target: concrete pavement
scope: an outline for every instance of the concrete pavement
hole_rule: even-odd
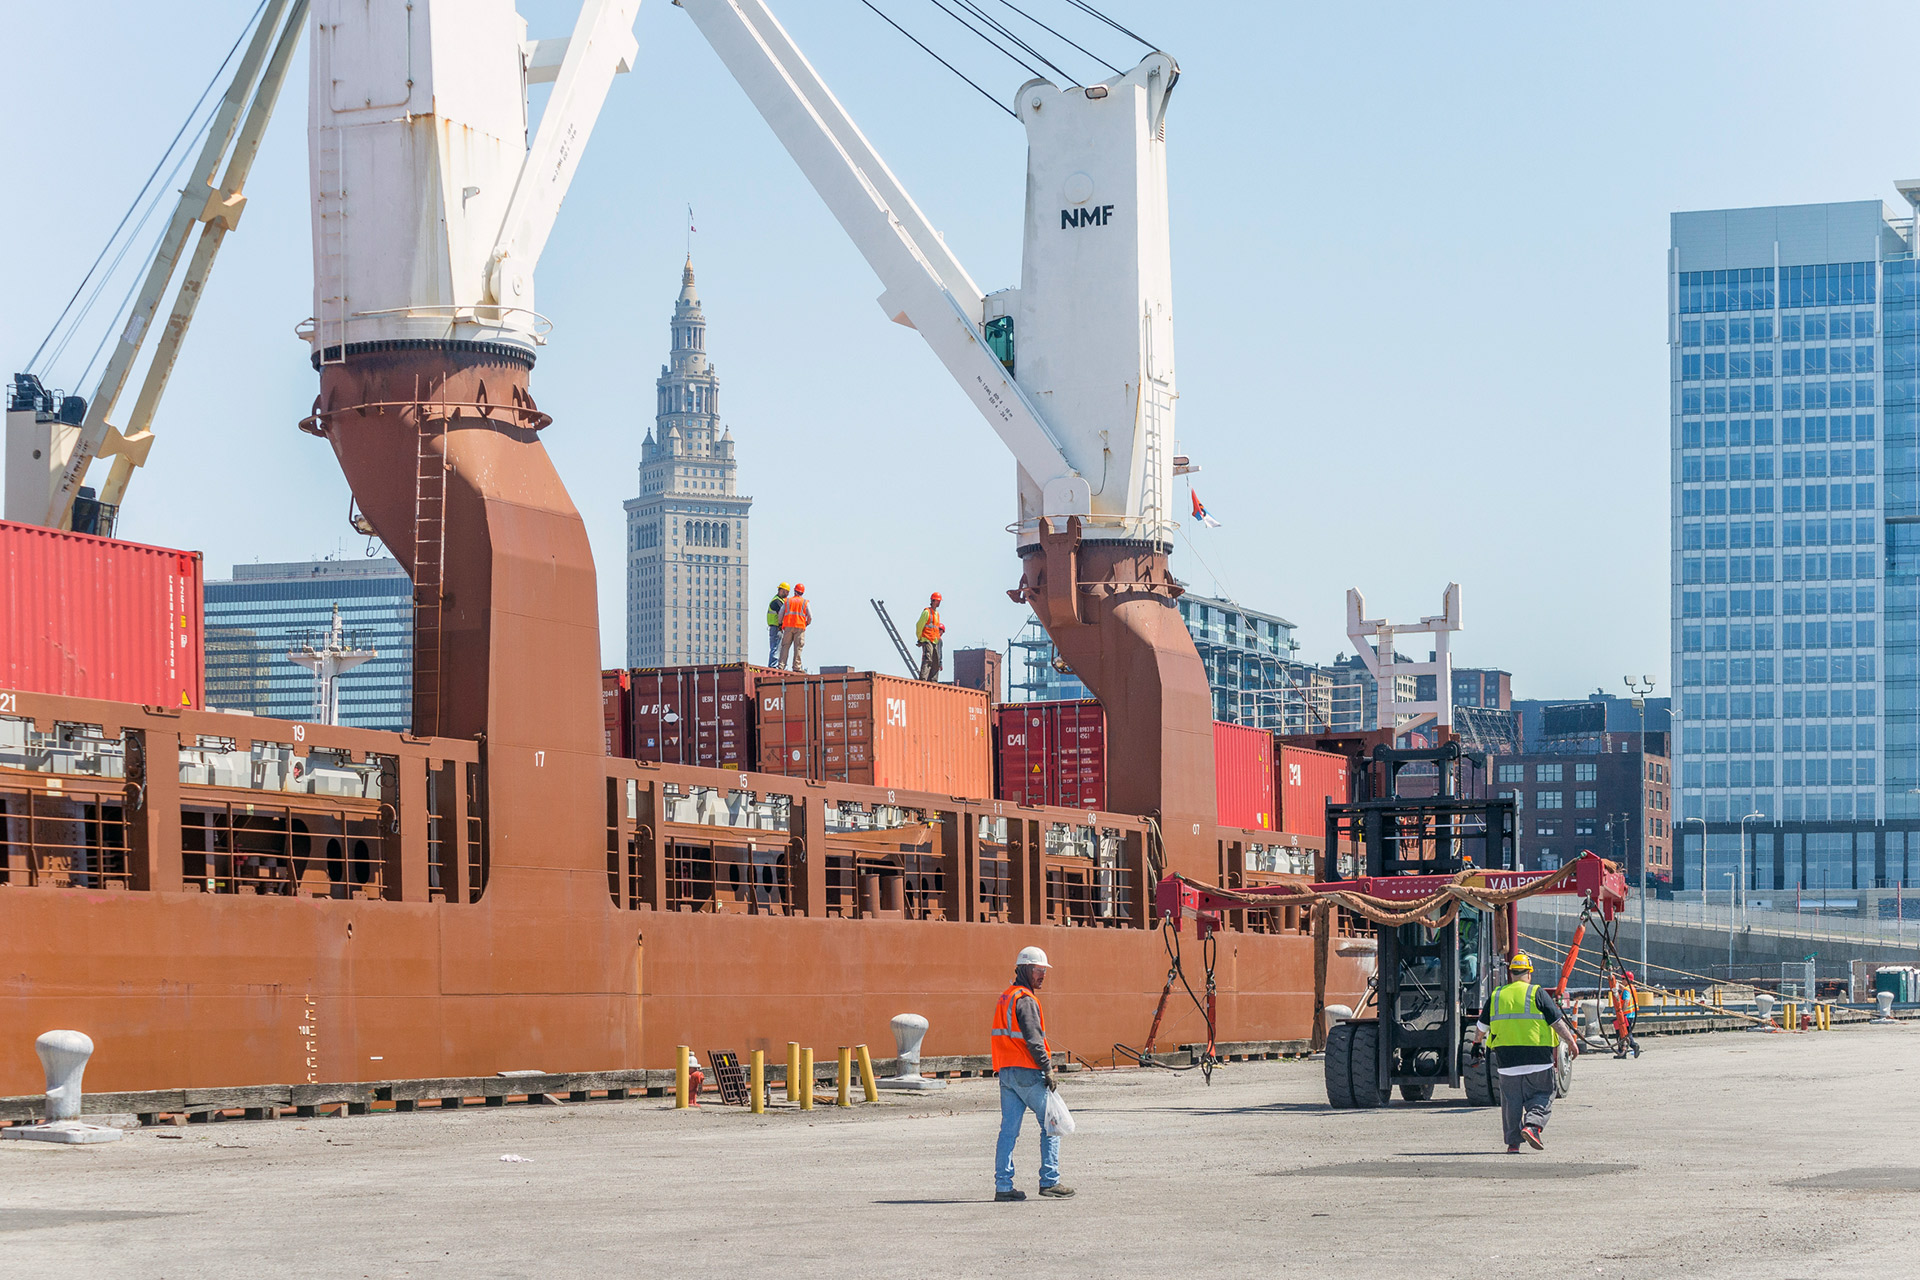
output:
[[[1326,1109],[1317,1061],[1223,1066],[1208,1090],[1195,1073],[1119,1072],[1071,1077],[1064,1087],[1081,1123],[1062,1161],[1075,1200],[992,1204],[990,1169],[998,1093],[992,1081],[959,1081],[938,1095],[756,1118],[718,1105],[678,1114],[656,1100],[146,1129],[102,1148],[0,1143],[0,1276],[590,1276],[627,1274],[1111,1276],[1131,1271],[1331,1277],[1736,1276],[1748,1280],[1905,1274],[1919,1255],[1920,1025],[1801,1035],[1727,1034],[1657,1040],[1637,1062],[1584,1058],[1571,1096],[1557,1105],[1545,1153],[1504,1154],[1496,1111],[1465,1108],[1458,1093],[1374,1112]],[[1021,1185],[1032,1193],[1038,1146],[1029,1126],[1018,1155]]]

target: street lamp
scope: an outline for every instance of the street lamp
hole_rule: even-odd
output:
[[[1735,951],[1735,939],[1733,901],[1735,872],[1729,872],[1723,873],[1729,882],[1729,945],[1728,982],[1733,982],[1734,955]],[[1704,859],[1704,835],[1703,837],[1703,861]]]
[[[1764,819],[1765,815],[1756,810],[1740,817],[1740,921],[1744,928],[1747,918],[1747,894],[1746,871],[1749,853],[1745,829],[1747,821],[1755,819]]]
[[[1646,776],[1648,771],[1645,724],[1645,697],[1656,686],[1652,675],[1644,675],[1638,683],[1631,677],[1623,677],[1623,681],[1634,695],[1630,703],[1639,714],[1639,768],[1637,829],[1639,834],[1640,855],[1641,973],[1644,980],[1648,963],[1647,897]],[[1703,827],[1703,859],[1704,855],[1704,831]]]

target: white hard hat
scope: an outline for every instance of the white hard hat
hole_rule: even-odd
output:
[[[1036,966],[1044,969],[1051,967],[1044,951],[1038,947],[1028,946],[1021,950],[1016,959],[1016,967],[1025,966]]]

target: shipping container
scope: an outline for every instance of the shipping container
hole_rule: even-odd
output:
[[[1276,757],[1277,793],[1279,809],[1278,831],[1324,839],[1326,833],[1325,812],[1327,805],[1350,803],[1349,758],[1343,755],[1280,744]]]
[[[1106,808],[1106,724],[1103,710],[1096,699],[1001,704],[993,709],[995,727],[997,798],[1015,803],[1089,809]]]
[[[754,715],[761,772],[973,798],[987,798],[992,790],[991,724],[985,692],[873,673],[821,674],[767,672],[758,677]]]
[[[204,596],[201,554],[0,520],[0,689],[81,697],[175,708],[204,706]]]
[[[743,663],[636,669],[628,672],[627,756],[641,760],[750,771],[754,758],[754,699],[756,682],[772,673],[768,668]]]
[[[602,671],[603,714],[605,734],[605,752],[609,757],[628,758],[628,731],[631,714],[631,682],[629,672],[622,670]]]
[[[1215,721],[1214,727],[1216,788],[1219,825],[1223,827],[1272,830],[1275,824],[1273,760],[1275,742],[1270,731]]]

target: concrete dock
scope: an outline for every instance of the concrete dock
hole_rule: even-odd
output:
[[[1661,1038],[1637,1061],[1583,1058],[1572,1095],[1557,1105],[1545,1153],[1504,1154],[1496,1112],[1465,1107],[1458,1093],[1378,1111],[1329,1111],[1316,1060],[1222,1066],[1207,1089],[1197,1073],[1106,1072],[1069,1077],[1063,1087],[1080,1120],[1062,1162],[1075,1200],[991,1203],[997,1087],[991,1080],[957,1080],[938,1094],[804,1113],[781,1106],[760,1119],[716,1104],[680,1114],[656,1100],[145,1128],[102,1148],[0,1143],[0,1275],[120,1277],[698,1275],[715,1273],[864,1276],[1163,1273],[1349,1277],[1726,1276],[1749,1280],[1909,1274],[1920,1251],[1920,1025],[1796,1035],[1726,1034]],[[1034,1191],[1037,1144],[1030,1123],[1017,1156],[1020,1186]]]

